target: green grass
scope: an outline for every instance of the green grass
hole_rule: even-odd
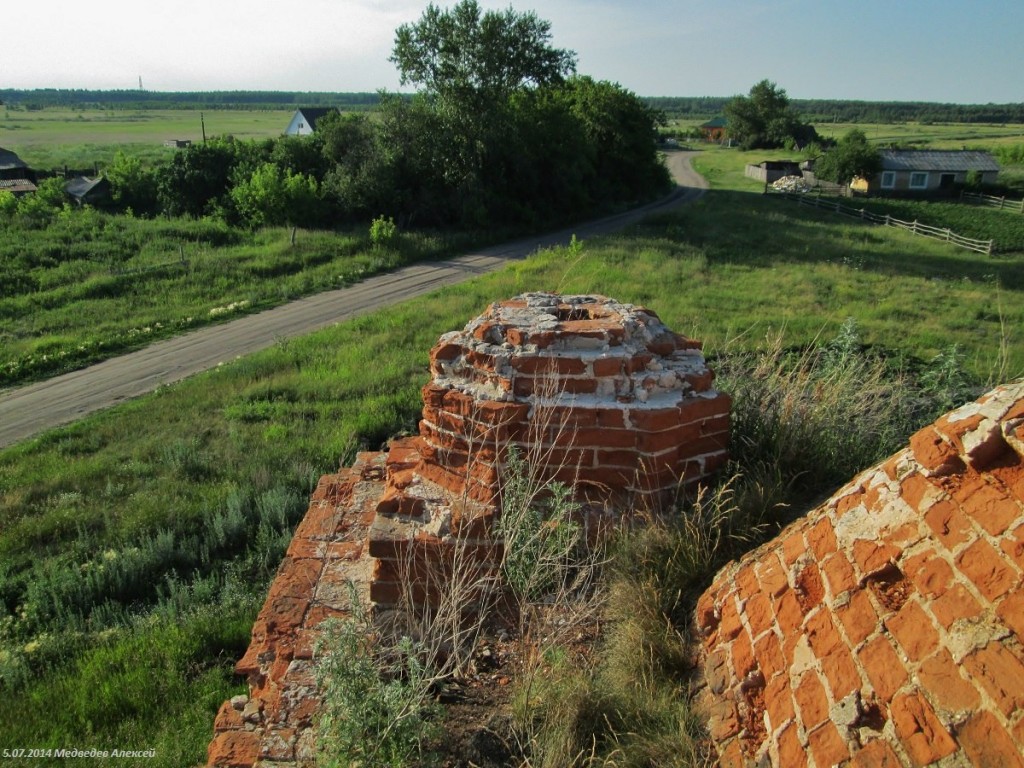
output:
[[[947,228],[964,237],[994,241],[993,251],[997,254],[1012,252],[1024,252],[1024,215],[982,206],[953,202],[930,202],[894,199],[851,200],[852,207],[862,207],[881,215],[887,214],[904,221],[916,221],[934,227]]]
[[[44,230],[10,230],[0,253],[0,387],[66,371],[163,338],[282,303],[307,294],[348,285],[375,273],[447,252],[459,240],[424,234],[402,234],[387,248],[373,248],[366,232],[299,231],[293,246],[290,231],[282,228],[247,232],[210,220],[142,220],[85,210],[62,213]]]
[[[966,142],[973,146],[994,143],[1024,141],[1024,124],[978,124],[938,123],[930,124],[909,122],[884,124],[866,123],[819,123],[814,126],[822,137],[839,139],[852,129],[862,130],[869,140],[877,144],[954,149],[961,149]]]
[[[915,373],[956,344],[975,379],[994,380],[1024,373],[1024,351],[1015,336],[1024,325],[1020,253],[989,261],[931,241],[843,222],[744,190],[712,190],[700,203],[653,219],[622,234],[586,242],[578,253],[565,249],[542,252],[501,271],[270,349],[0,452],[0,674],[5,708],[30,700],[16,715],[0,711],[0,744],[90,743],[142,748],[159,744],[164,766],[200,761],[218,702],[241,689],[230,673],[252,614],[252,598],[269,580],[315,479],[347,458],[356,444],[376,448],[391,435],[416,428],[429,348],[441,333],[460,327],[494,301],[528,290],[601,293],[654,308],[671,328],[705,341],[708,355],[751,353],[782,329],[786,347],[799,349],[819,338],[832,339],[852,317],[863,345],[886,352],[891,366]],[[160,717],[153,715],[155,678],[143,669],[103,677],[97,670],[148,656],[169,680]],[[212,632],[205,610],[236,617],[224,634],[194,646],[191,637]],[[118,717],[105,717],[84,692],[105,684],[110,709]],[[726,183],[735,157],[722,153],[729,163],[704,162]],[[52,716],[60,692],[63,712]],[[179,622],[195,631],[172,632]],[[122,714],[134,701],[139,711]]]
[[[170,616],[153,615],[127,628],[111,629],[101,635],[89,649],[65,661],[17,691],[17,695],[0,697],[0,717],[3,723],[0,742],[6,748],[129,750],[153,750],[156,756],[116,761],[119,765],[176,768],[196,764],[204,753],[212,731],[212,715],[226,698],[246,690],[231,676],[231,663],[246,650],[257,606],[255,600],[227,601],[198,607],[186,614]],[[67,760],[32,761],[33,765],[65,764]]]
[[[168,159],[175,150],[163,147],[165,141],[175,139],[202,142],[203,130],[200,110],[141,110],[137,111],[51,108],[31,111],[4,108],[0,116],[0,146],[15,152],[31,167],[45,169],[60,168],[66,165],[79,169],[110,164],[118,150],[143,157],[150,162]],[[203,110],[202,115],[207,137],[231,135],[241,139],[258,139],[282,136],[294,110]]]

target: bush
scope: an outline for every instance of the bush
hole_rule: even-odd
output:
[[[431,694],[432,675],[421,659],[426,650],[406,635],[393,644],[377,643],[370,620],[354,586],[350,584],[352,616],[345,620],[330,623],[318,645],[318,676],[324,696],[318,725],[319,765],[339,768],[357,765],[363,768],[398,768],[419,763],[424,743],[437,733],[436,718],[440,711]]]
[[[510,450],[502,490],[503,501],[502,514],[498,524],[498,533],[504,543],[505,556],[502,563],[502,572],[505,582],[521,600],[530,601],[538,599],[565,585],[568,574],[584,546],[582,526],[571,518],[579,507],[572,500],[572,489],[561,483],[553,483],[545,487],[543,497],[532,490],[525,462],[515,451]]]
[[[398,229],[393,218],[389,217],[379,216],[372,221],[369,232],[371,242],[376,249],[381,249],[392,245],[396,239],[398,234]]]
[[[782,505],[820,494],[897,449],[924,415],[922,403],[914,396],[909,380],[899,372],[891,370],[882,358],[870,355],[861,347],[854,322],[849,319],[835,340],[800,351],[785,350],[780,334],[770,339],[764,349],[752,356],[723,354],[717,365],[719,387],[733,396],[731,457],[745,479],[736,488],[740,506],[752,503],[760,507],[764,522],[779,523]],[[749,499],[748,492],[756,494],[757,500]]]

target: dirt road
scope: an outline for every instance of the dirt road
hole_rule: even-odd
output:
[[[415,264],[390,273],[375,276],[350,287],[322,293],[222,325],[206,328],[153,344],[141,350],[0,395],[0,448],[97,411],[247,354],[271,346],[275,341],[307,333],[499,268],[541,248],[568,243],[573,234],[582,239],[619,230],[649,215],[701,197],[708,185],[689,165],[693,152],[675,152],[668,155],[668,166],[678,186],[673,194],[662,200],[626,213],[583,224],[546,235],[529,238],[453,258]]]

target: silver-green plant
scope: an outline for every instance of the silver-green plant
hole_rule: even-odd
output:
[[[502,488],[502,510],[497,527],[504,546],[502,573],[506,583],[521,600],[533,601],[553,592],[570,580],[585,545],[583,527],[575,518],[580,506],[572,499],[572,489],[560,482],[551,482],[538,487],[534,482],[526,462],[517,448],[509,447],[506,454]]]
[[[383,644],[354,585],[350,583],[351,614],[347,619],[330,622],[318,646],[318,680],[324,697],[318,725],[319,765],[338,768],[356,765],[362,768],[393,768],[423,764],[424,744],[437,733],[439,708],[432,693],[434,677],[424,659],[424,647],[407,635]]]

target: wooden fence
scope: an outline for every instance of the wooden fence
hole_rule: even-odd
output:
[[[897,219],[888,214],[879,215],[866,210],[843,205],[837,201],[825,200],[819,196],[794,193],[780,193],[784,197],[800,204],[834,212],[839,214],[873,223],[902,229],[918,235],[946,242],[975,252],[991,255],[994,244],[994,240],[980,240],[963,237],[949,230],[921,224],[917,221],[909,222]]]
[[[999,197],[990,195],[961,192],[961,200],[965,202],[992,207],[1012,212],[1024,214],[1024,199],[1020,200],[1007,200],[1005,196]]]

